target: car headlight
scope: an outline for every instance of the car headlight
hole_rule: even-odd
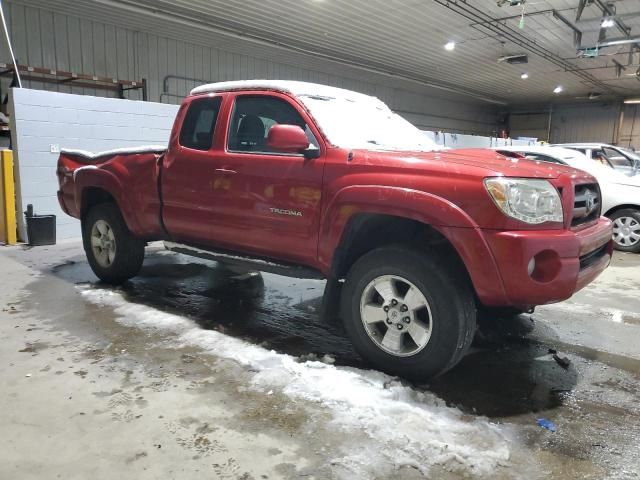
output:
[[[558,191],[549,181],[540,179],[513,178],[503,177],[485,178],[484,185],[494,202],[503,213],[512,218],[531,224],[540,224],[548,221],[557,222],[563,222],[562,202]]]

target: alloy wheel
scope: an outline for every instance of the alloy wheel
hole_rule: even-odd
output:
[[[423,293],[411,282],[397,275],[383,275],[372,280],[364,289],[361,297],[360,308],[360,316],[366,332],[371,339],[379,348],[392,355],[402,357],[414,355],[421,351],[428,344],[432,331],[432,318],[430,305]]]
[[[105,220],[97,220],[94,224],[91,231],[91,246],[96,260],[101,267],[106,268],[110,267],[115,258],[116,252],[116,245],[115,236],[111,227]]]
[[[613,238],[616,243],[622,246],[627,247],[633,246],[640,242],[640,223],[634,217],[622,217],[616,218],[613,223]]]

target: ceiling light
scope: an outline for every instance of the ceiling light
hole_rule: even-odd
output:
[[[614,26],[615,24],[614,20],[611,18],[606,18],[602,20],[601,25],[602,28],[609,28]]]
[[[625,99],[624,102],[626,104],[640,104],[640,98],[628,98],[630,99]]]
[[[453,41],[448,41],[444,46],[445,50],[449,51],[453,51],[455,49],[456,43]]]
[[[529,74],[525,72],[526,73],[522,73],[520,77],[521,79],[525,79],[525,80],[529,78]]]
[[[605,40],[597,43],[597,47],[607,47],[620,45],[637,43],[640,39],[640,35],[633,35],[635,36]]]
[[[562,86],[558,86],[554,88],[553,93],[558,94],[562,92],[563,91],[563,87]]]

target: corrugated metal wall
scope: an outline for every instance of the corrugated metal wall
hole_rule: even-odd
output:
[[[56,12],[54,3],[49,9],[26,6],[19,2],[4,1],[5,9],[16,55],[20,63],[129,80],[148,79],[149,100],[170,103],[179,103],[182,97],[194,86],[205,82],[255,78],[303,80],[352,89],[377,96],[422,129],[484,134],[495,133],[497,109],[494,105],[458,98],[447,92],[417,85],[404,88],[409,82],[351,68],[327,61],[325,70],[302,68],[268,58],[229,52],[211,45],[200,45],[146,32],[138,32],[103,23]],[[114,96],[103,91],[79,88],[64,84],[52,85],[32,81],[25,84],[28,88],[46,89],[69,93]],[[0,61],[8,62],[9,55],[4,44],[0,50]],[[129,92],[129,98],[141,99],[139,92]],[[3,91],[8,85],[7,79],[2,81]],[[187,80],[172,76],[188,77],[196,80]]]
[[[640,150],[640,105],[633,104],[631,105],[624,105],[623,110],[623,120],[620,128],[618,141],[621,146],[632,146]]]
[[[510,114],[509,121],[510,134],[512,138],[523,137],[530,137],[542,140],[547,140],[549,125],[549,114],[546,112],[535,113],[537,112],[515,112]]]
[[[620,111],[620,104],[580,105],[563,105],[554,107],[551,124],[551,141],[555,143],[582,142],[596,142],[611,143],[616,141],[617,127]]]
[[[529,136],[547,140],[549,129],[549,109],[552,111],[550,124],[551,128],[550,142],[555,143],[584,142],[598,142],[618,144],[625,146],[632,146],[640,150],[640,105],[625,105],[620,102],[606,103],[542,106],[525,106],[511,109],[509,122],[511,135],[515,137],[520,136]],[[624,115],[620,123],[621,110]]]

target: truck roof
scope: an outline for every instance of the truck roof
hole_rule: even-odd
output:
[[[345,89],[307,82],[283,80],[243,80],[241,81],[232,81],[220,82],[202,85],[191,90],[190,94],[195,95],[207,93],[241,90],[273,90],[287,93],[297,96],[314,96],[343,99],[362,102],[375,102],[379,108],[389,109],[382,101],[375,97]]]

